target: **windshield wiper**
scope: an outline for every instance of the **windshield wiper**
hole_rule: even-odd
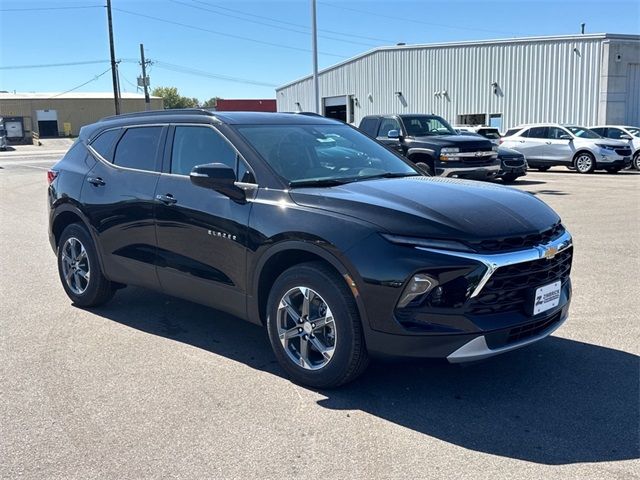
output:
[[[356,180],[355,178],[333,178],[329,179],[319,179],[303,180],[293,181],[289,182],[289,187],[293,188],[300,187],[326,187],[342,185],[348,183],[352,182]]]
[[[358,181],[374,179],[385,178],[399,178],[413,176],[419,176],[420,174],[413,172],[387,172],[375,175],[360,177],[357,179]]]

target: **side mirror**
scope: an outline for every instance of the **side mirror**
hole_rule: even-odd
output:
[[[560,135],[559,139],[564,140],[570,140],[574,139],[569,135],[565,134],[561,135]]]
[[[626,134],[621,134],[623,135],[620,135],[619,139],[624,140],[632,140],[632,138],[631,136]]]
[[[387,137],[391,139],[398,139],[400,138],[400,134],[398,130],[394,129],[390,130],[389,130],[387,134]]]
[[[236,178],[234,169],[231,168],[224,164],[218,163],[209,163],[211,164],[198,165],[193,168],[190,174],[190,179],[193,184],[201,187],[211,189],[229,197],[233,200],[240,203],[246,201],[246,196],[244,190],[235,185]]]

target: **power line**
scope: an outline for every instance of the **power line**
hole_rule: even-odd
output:
[[[113,7],[113,9],[122,13],[149,19],[190,29],[213,34],[229,38],[233,38],[274,47],[306,52],[310,52],[309,49],[300,48],[288,45],[280,44],[258,40],[251,38],[217,31],[197,26],[174,21],[140,13]],[[324,55],[342,58],[347,58],[347,57],[340,55],[324,52],[319,52]]]
[[[487,29],[470,27],[459,25],[452,25],[428,22],[411,18],[392,16],[385,14],[378,13],[347,7],[341,4],[340,5],[326,2],[319,2],[323,5],[335,8],[382,18],[389,20],[398,20],[404,22],[409,22],[423,25],[454,29],[469,31],[469,30],[504,35],[518,35],[513,32],[507,32]]]
[[[48,98],[43,100],[49,100],[58,97],[76,90],[83,87],[84,86],[97,80],[101,77],[107,73],[111,71],[111,67],[106,70],[100,74],[96,75],[89,80],[77,86]]]
[[[201,0],[190,0],[196,3],[206,5],[212,8],[228,11],[255,18],[267,20],[272,22],[306,29],[307,30],[311,29],[306,25],[286,21],[270,17],[253,14],[217,5],[213,5]],[[337,31],[325,29],[317,29],[319,31],[343,36],[371,40],[384,43],[395,43],[393,40],[383,39],[375,37],[366,36],[354,34],[345,33]]]
[[[23,11],[32,12],[46,11],[57,10],[69,10],[80,9],[101,8],[105,7],[102,5],[93,5],[89,6],[78,6],[56,7],[29,8],[14,8],[0,9],[0,11],[5,12],[19,12]]]
[[[179,0],[170,0],[171,2],[192,8],[213,13],[217,15],[226,16],[226,17],[238,19],[243,21],[266,26],[272,28],[288,31],[305,35],[310,35],[310,32],[306,31],[282,26],[273,25],[257,20],[252,20],[235,15],[216,11],[212,9],[190,4]],[[320,37],[331,40],[342,42],[370,47],[375,47],[375,44],[353,41],[324,35],[320,35]],[[196,2],[200,4],[205,2]]]
[[[153,64],[155,67],[176,72],[181,73],[227,81],[268,87],[277,87],[278,85],[265,82],[256,81],[248,79],[209,72],[175,64],[158,60],[153,60]]]
[[[47,68],[60,67],[73,66],[95,64],[108,63],[108,60],[92,60],[88,61],[83,61],[62,63],[44,64],[21,65],[7,66],[0,66],[0,70],[5,70],[28,69]]]

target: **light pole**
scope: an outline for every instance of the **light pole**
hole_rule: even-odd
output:
[[[311,0],[312,18],[312,34],[313,78],[314,104],[315,113],[321,114],[318,75],[318,62],[317,39],[316,3],[316,0]]]

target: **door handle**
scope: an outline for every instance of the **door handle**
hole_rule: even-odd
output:
[[[86,181],[95,186],[104,186],[107,184],[106,183],[102,178],[98,177],[88,177]]]
[[[178,202],[177,201],[171,194],[167,194],[165,195],[156,195],[156,200],[160,201],[166,205],[172,205]]]

